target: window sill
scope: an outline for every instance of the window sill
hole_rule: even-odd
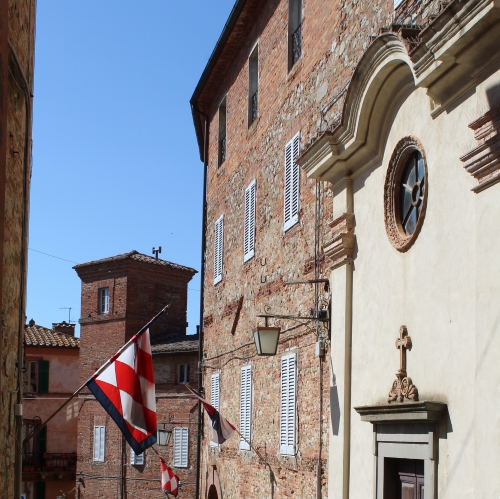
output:
[[[295,77],[300,71],[302,67],[303,63],[303,54],[301,54],[300,58],[296,61],[294,65],[289,69],[286,79],[286,81],[292,81]]]
[[[249,126],[247,132],[247,138],[254,134],[256,129],[258,128],[258,125],[260,120],[260,116],[258,116]]]

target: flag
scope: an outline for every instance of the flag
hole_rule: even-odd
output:
[[[161,466],[161,483],[163,492],[171,494],[175,497],[178,495],[179,477],[173,473],[172,469],[166,465],[165,461],[160,456]]]
[[[157,427],[154,377],[149,334],[149,328],[142,333],[138,333],[86,382],[87,386],[118,426],[136,454],[140,454],[156,442],[156,433]]]
[[[185,387],[200,400],[205,410],[211,421],[210,440],[217,444],[221,444],[231,437],[236,429],[233,425],[224,418],[220,414],[216,409],[200,396],[186,384],[184,383]]]

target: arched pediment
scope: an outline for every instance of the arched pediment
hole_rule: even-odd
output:
[[[415,88],[415,80],[410,59],[404,43],[396,34],[387,33],[374,40],[361,59],[354,73],[348,88],[343,110],[341,124],[332,132],[325,132],[300,156],[297,162],[306,172],[309,177],[328,181],[335,185],[347,175],[355,175],[373,165],[382,155],[384,138],[393,115],[395,107],[403,95]]]

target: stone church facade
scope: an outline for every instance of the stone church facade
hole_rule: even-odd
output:
[[[234,437],[219,447],[210,443],[205,432],[201,466],[201,493],[208,498],[258,497],[403,498],[494,497],[500,495],[499,406],[500,371],[497,360],[500,349],[498,303],[500,275],[498,218],[500,210],[500,10],[496,2],[476,0],[330,3],[317,0],[238,0],[190,101],[201,157],[206,169],[207,191],[202,382],[207,396],[247,439]],[[276,356],[260,357],[254,346],[254,330],[267,325],[281,329]]]

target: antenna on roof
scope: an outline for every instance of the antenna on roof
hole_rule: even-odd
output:
[[[71,320],[71,311],[72,307],[60,307],[60,309],[67,309],[69,311],[68,322],[70,325],[72,321]]]
[[[155,259],[158,259],[158,254],[162,252],[162,249],[160,245],[158,248],[153,247],[152,252],[155,256]]]

